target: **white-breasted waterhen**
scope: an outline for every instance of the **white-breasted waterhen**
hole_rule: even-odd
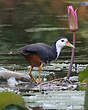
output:
[[[54,45],[50,46],[46,44],[42,43],[38,43],[27,45],[21,48],[20,49],[20,53],[24,56],[31,66],[29,74],[32,79],[33,80],[38,83],[40,83],[40,73],[43,65],[46,64],[51,61],[57,59],[61,51],[61,50],[64,46],[68,46],[74,48],[74,46],[70,43],[69,42],[67,38],[63,37],[59,37],[53,44]],[[39,74],[38,81],[36,81],[34,77],[32,75],[32,71],[33,67],[39,67],[39,71],[38,69]]]

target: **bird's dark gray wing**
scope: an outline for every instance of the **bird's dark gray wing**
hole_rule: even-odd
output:
[[[55,56],[53,52],[52,53],[52,48],[49,46],[43,43],[34,43],[36,44],[32,44],[22,47],[20,50],[20,52],[24,55],[29,55],[30,53],[34,53],[38,54],[38,55],[43,61],[47,63],[47,61],[49,61],[53,60]]]

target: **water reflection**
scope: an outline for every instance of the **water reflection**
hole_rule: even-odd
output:
[[[51,45],[56,38],[63,33],[67,35],[68,39],[72,40],[72,33],[70,33],[68,29],[67,18],[67,13],[66,9],[67,5],[74,5],[75,8],[78,8],[79,26],[79,30],[77,33],[76,44],[75,61],[79,63],[84,62],[88,63],[88,56],[87,58],[88,52],[88,36],[87,38],[88,33],[87,26],[88,22],[88,18],[87,11],[88,13],[87,6],[87,2],[80,2],[80,0],[73,1],[63,0],[46,0],[48,1],[42,0],[33,1],[31,0],[15,0],[17,1],[11,0],[0,0],[0,64],[17,64],[26,63],[21,55],[19,55],[18,49],[22,46],[26,45],[26,44],[38,42],[43,42]],[[67,48],[64,48],[59,58],[61,60],[70,60],[71,50]]]

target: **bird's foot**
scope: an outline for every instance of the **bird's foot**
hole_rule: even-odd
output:
[[[33,78],[32,81],[37,84],[40,84],[41,82],[41,80],[40,79],[36,80]]]
[[[37,82],[35,83],[40,84],[41,82],[41,80],[39,79],[35,81]]]

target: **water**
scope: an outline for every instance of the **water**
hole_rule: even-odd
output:
[[[77,13],[78,13],[78,17],[79,29],[76,33],[76,44],[75,57],[74,62],[77,68],[80,64],[82,68],[86,66],[88,63],[88,28],[87,30],[88,24],[88,12],[87,7],[88,9],[88,3],[87,1],[77,0],[51,0],[29,0],[15,0],[17,1],[11,0],[13,1],[7,0],[0,0],[0,66],[4,67],[11,70],[14,70],[18,71],[25,72],[25,70],[28,70],[27,65],[28,67],[28,63],[24,60],[23,56],[19,54],[19,48],[25,45],[32,43],[41,42],[46,43],[50,45],[52,45],[53,41],[59,36],[62,35],[66,35],[70,42],[72,42],[72,34],[69,30],[68,27],[67,12],[67,8],[65,8],[69,5],[73,5],[75,9],[78,8]],[[70,60],[71,53],[71,49],[66,47],[62,50],[62,51],[57,62],[60,63],[64,63],[62,62],[68,63]],[[61,72],[67,73],[68,69],[69,68],[66,68],[62,71],[60,71],[61,74]],[[60,74],[55,74],[59,77]],[[76,73],[78,71],[77,69]],[[66,75],[67,74],[63,75],[66,76]]]
[[[32,96],[28,95],[30,96],[24,96],[24,99],[26,103],[26,105],[29,105],[29,103],[32,107],[37,106],[41,106],[44,110],[48,110],[46,109],[50,110],[54,109],[55,110],[83,110],[84,100],[84,92],[80,91],[56,91],[58,92],[54,91],[50,91],[46,92],[44,94],[40,93],[36,93]]]
[[[25,0],[27,1],[22,0],[24,1],[15,1],[17,2],[11,1],[7,1],[9,2],[4,1],[0,1],[0,26],[0,63],[1,65],[12,64],[27,64],[27,62],[25,62],[23,57],[17,52],[19,48],[27,44],[38,42],[43,42],[48,44],[51,45],[56,38],[64,33],[68,38],[71,42],[72,40],[72,34],[69,30],[68,28],[67,17],[67,11],[66,7],[69,5],[73,5],[75,9],[78,8],[78,12],[77,10],[78,16],[79,26],[79,30],[76,35],[76,47],[75,58],[75,62],[80,63],[80,62],[84,63],[88,63],[88,47],[87,26],[88,22],[87,9],[87,2],[83,2],[79,0],[75,1],[55,0],[47,1],[44,0],[42,1],[39,0],[35,1],[30,0],[32,1]],[[71,50],[70,48],[65,48],[61,51],[63,52],[60,54],[59,60],[70,60]]]

